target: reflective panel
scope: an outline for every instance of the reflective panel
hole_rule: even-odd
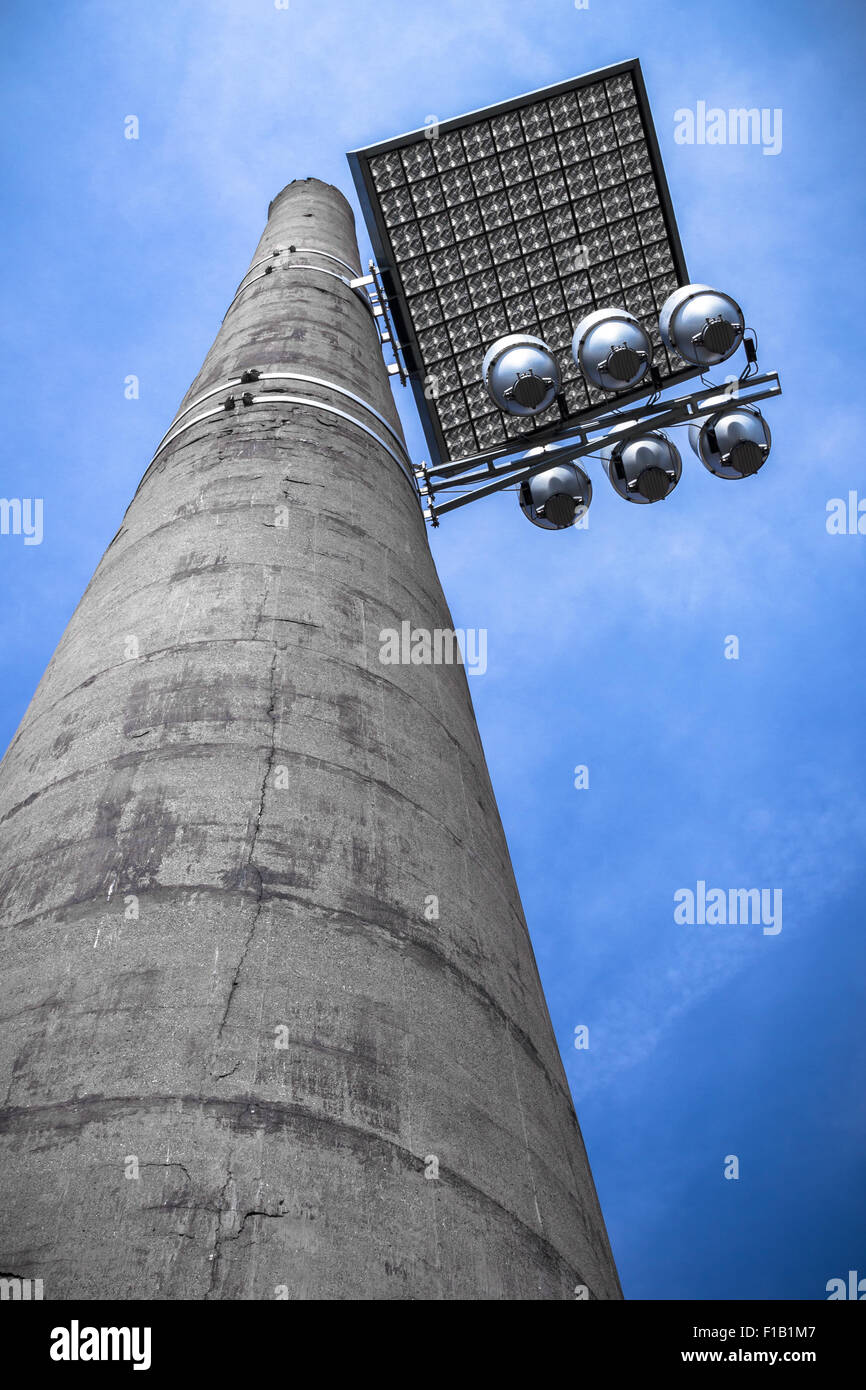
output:
[[[688,278],[638,62],[629,62],[355,152],[349,158],[377,261],[385,273],[392,313],[434,464],[462,457],[556,426],[562,418],[556,404],[534,418],[517,418],[492,409],[480,376],[486,349],[508,332],[542,337],[558,359],[566,421],[576,421],[609,397],[585,384],[570,357],[571,336],[579,320],[595,309],[616,306],[629,310],[644,324],[655,347],[654,361],[664,385],[692,373],[684,361],[666,350],[657,331],[658,312],[668,295]]]

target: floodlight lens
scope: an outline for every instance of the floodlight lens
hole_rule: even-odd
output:
[[[544,515],[552,524],[555,528],[560,529],[570,525],[574,519],[577,504],[572,496],[562,493],[558,493],[550,497],[544,506]]]
[[[548,389],[544,381],[530,372],[525,375],[519,376],[512,389],[512,399],[521,406],[531,411],[537,410],[547,397]]]
[[[765,454],[762,448],[753,441],[744,439],[737,442],[730,451],[730,459],[731,467],[741,476],[750,476],[757,473],[765,460]]]
[[[612,349],[607,361],[607,370],[612,378],[626,386],[638,378],[643,364],[640,356],[628,343],[624,342]]]
[[[670,489],[670,480],[667,473],[661,468],[653,466],[643,470],[637,477],[637,489],[647,502],[655,502],[666,497]]]

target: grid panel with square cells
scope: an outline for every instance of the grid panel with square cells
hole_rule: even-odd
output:
[[[663,381],[687,365],[664,349],[657,330],[658,311],[679,281],[632,73],[627,71],[369,157],[369,167],[421,358],[420,372],[437,380],[428,402],[445,442],[445,457],[457,458],[530,434],[537,424],[504,415],[492,406],[480,381],[483,355],[496,339],[508,332],[526,332],[543,338],[558,357],[570,417],[611,398],[585,385],[571,357],[571,335],[580,318],[597,307],[625,306],[643,322],[655,345],[655,361]],[[559,414],[555,406],[536,419],[539,426],[556,422]]]

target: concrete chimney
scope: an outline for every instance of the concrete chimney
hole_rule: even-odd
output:
[[[85,593],[0,767],[0,912],[4,942],[0,1175],[0,1270],[43,1280],[45,1299],[618,1299],[622,1294],[543,995],[473,714],[465,669],[458,663],[388,661],[386,632],[451,630],[368,301],[348,283],[361,272],[351,207],[336,189],[310,178],[293,182],[272,201],[266,230],[205,362]]]

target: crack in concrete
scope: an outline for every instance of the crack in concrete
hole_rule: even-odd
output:
[[[507,1023],[505,1029],[508,1042],[514,1088],[517,1101],[524,1144],[524,1154],[533,1200],[535,1211],[540,1233],[543,1239],[547,1239],[538,1199],[538,1193],[533,1170],[531,1150],[529,1145],[525,1114],[518,1078],[511,1031]]]
[[[298,626],[311,629],[324,630],[324,625],[310,620],[305,620],[297,618],[279,617],[275,615],[263,615],[277,622],[281,622],[290,625]]]
[[[258,1216],[273,1219],[278,1219],[291,1215],[289,1211],[270,1212],[254,1209],[244,1213],[236,1234],[230,1239],[235,1240],[239,1239],[248,1218]]]
[[[140,1169],[153,1167],[164,1168],[180,1168],[188,1181],[192,1181],[191,1175],[185,1165],[176,1161],[168,1161],[160,1162],[153,1161],[138,1164]]]
[[[230,1187],[233,1187],[233,1177],[230,1168],[219,1194],[219,1200],[220,1204],[217,1210],[217,1220],[214,1235],[213,1249],[209,1258],[211,1265],[209,1286],[205,1296],[206,1301],[213,1295],[217,1279],[222,1250],[222,1239],[223,1217],[227,1211],[233,1218],[236,1213],[236,1194],[232,1202],[225,1206],[225,1199]]]
[[[256,1209],[247,1210],[242,1215],[236,1231],[232,1234],[227,1228],[223,1218],[228,1214],[230,1220],[228,1224],[233,1225],[237,1216],[236,1195],[228,1203],[217,1208],[192,1208],[204,1210],[217,1210],[217,1223],[214,1235],[213,1249],[210,1258],[211,1266],[209,1287],[205,1295],[205,1302],[214,1296],[226,1243],[239,1241],[249,1217],[263,1217],[271,1219],[278,1219],[291,1215],[289,1211],[272,1212]],[[219,1194],[222,1202],[230,1188],[234,1186],[231,1170]],[[194,1234],[178,1231],[174,1233],[192,1239],[196,1238]]]
[[[265,640],[257,638],[258,624],[252,637],[214,637],[186,642],[142,653],[137,660],[137,666],[143,668],[163,658],[225,645],[236,648],[245,643],[261,642],[267,644]],[[423,712],[424,718],[433,722],[455,748],[459,747],[459,740],[434,710],[421,699],[384,676],[385,667],[374,672],[361,667],[364,675],[377,683],[381,682],[393,693],[418,705]],[[122,766],[124,758],[132,755],[123,755],[90,764],[81,771],[66,777],[59,778],[15,805],[0,818],[0,824],[17,811],[30,804],[45,792],[84,775],[89,776],[103,767]],[[129,665],[129,661],[120,661],[107,667],[73,687],[57,699],[55,708],[100,677],[112,675]],[[346,658],[331,652],[317,651],[310,653],[321,660],[358,671],[357,666]],[[46,717],[38,709],[31,718],[30,728],[36,720]],[[5,756],[11,752],[19,736],[17,733]],[[174,755],[175,747],[169,750]]]
[[[173,1114],[179,1100],[184,1110],[200,1109],[212,1117],[226,1122],[241,1135],[253,1128],[294,1127],[300,1124],[305,1132],[310,1125],[328,1131],[327,1145],[348,1142],[363,1145],[369,1162],[377,1158],[398,1161],[405,1169],[423,1180],[424,1158],[409,1151],[399,1140],[332,1116],[315,1113],[295,1102],[276,1102],[257,1095],[234,1098],[163,1095],[115,1097],[87,1096],[73,1102],[32,1107],[33,1115],[16,1107],[16,1116],[31,1118],[35,1128],[47,1129],[46,1112],[63,1114],[70,1109],[88,1105],[92,1112],[83,1122],[104,1124],[107,1119],[169,1104]],[[531,1224],[496,1194],[477,1184],[469,1174],[440,1162],[438,1187],[454,1189],[457,1194],[505,1217],[537,1247],[545,1249],[567,1271],[572,1283],[585,1283],[591,1292],[605,1282],[592,1271],[583,1272],[552,1238],[540,1234],[535,1224]],[[213,1243],[217,1254],[225,1240],[235,1238],[223,1232],[221,1218],[227,1211],[237,1212],[236,1202],[225,1206],[224,1197],[233,1179],[231,1171],[219,1194],[219,1208],[201,1202],[171,1201],[143,1210],[196,1210],[216,1213],[221,1221]],[[568,1191],[567,1200],[579,1208],[586,1199],[578,1189]],[[591,1193],[587,1202],[591,1212],[597,1211],[597,1198]],[[0,1113],[0,1133],[5,1127]],[[211,1289],[215,1282],[212,1271]]]
[[[253,944],[262,912],[264,899],[264,886],[261,873],[254,861],[264,810],[267,786],[272,771],[276,750],[277,717],[276,712],[277,695],[276,682],[276,671],[279,649],[275,640],[270,670],[270,695],[267,713],[271,728],[271,738],[263,777],[260,788],[258,806],[255,817],[247,862],[242,872],[240,882],[244,886],[247,873],[254,871],[257,879],[256,905],[253,919],[240,956],[229,991],[222,1017],[217,1029],[215,1045],[219,1043],[226,1025],[245,962]],[[223,1077],[232,1073],[224,1072]]]
[[[177,1161],[147,1161],[138,1163],[139,1170],[146,1168],[179,1168],[184,1174],[188,1181],[192,1181],[191,1175],[185,1165]],[[93,1172],[102,1169],[116,1170],[118,1164],[115,1162],[94,1165]]]

